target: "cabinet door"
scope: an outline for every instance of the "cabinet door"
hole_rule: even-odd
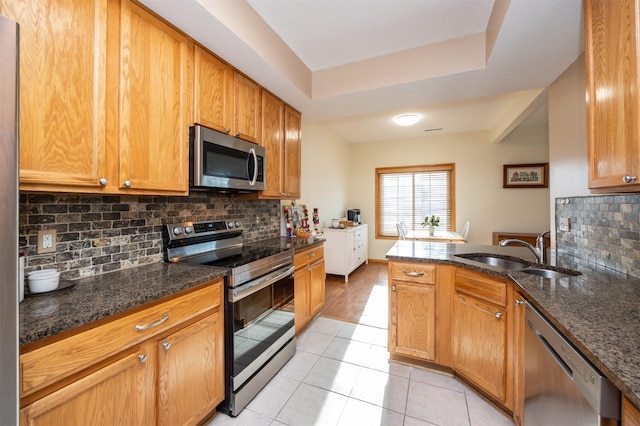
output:
[[[436,318],[435,311],[436,289],[434,285],[395,281],[391,281],[389,297],[390,301],[389,330],[389,352],[425,360],[435,360],[435,326]]]
[[[309,294],[310,312],[311,316],[315,316],[323,307],[325,299],[325,263],[324,258],[315,262],[310,267],[310,281]]]
[[[301,192],[301,114],[285,105],[284,112],[284,163],[283,190],[287,198],[300,198]]]
[[[355,269],[356,263],[356,253],[355,232],[352,230],[348,230],[346,233],[346,255],[347,269],[347,273]]]
[[[513,315],[514,319],[514,400],[514,406],[513,410],[515,423],[520,426],[524,424],[524,401],[525,397],[524,393],[525,357],[525,326],[526,328],[525,318],[524,299],[521,294],[514,292],[514,311]]]
[[[261,116],[260,107],[260,88],[257,84],[234,71],[233,83],[234,115],[233,127],[232,131],[234,136],[251,142],[258,143]]]
[[[65,191],[94,191],[100,189],[100,179],[106,177],[105,139],[107,94],[106,89],[107,1],[73,2],[58,0],[27,1],[19,0],[4,0],[1,6],[1,13],[20,23],[20,83],[19,87],[20,147],[20,188],[24,190]]]
[[[311,318],[311,313],[309,309],[310,303],[310,295],[309,288],[310,290],[311,273],[307,267],[305,267],[295,272],[294,279],[294,305],[295,325],[296,333],[299,333],[307,325]]]
[[[216,406],[224,399],[224,370],[223,323],[220,312],[217,312],[160,340],[157,345],[158,371],[158,413],[157,420],[159,425],[174,425],[195,424],[208,414],[214,411]]]
[[[501,401],[505,401],[506,393],[507,331],[507,318],[505,309],[456,292],[453,305],[452,344],[452,358],[453,368]]]
[[[233,71],[229,66],[198,46],[194,47],[194,68],[195,72],[194,83],[194,122],[224,133],[229,133],[233,114],[233,96],[231,90]]]
[[[40,425],[54,426],[87,425],[149,425],[154,423],[154,354],[148,352],[149,346],[139,347],[137,351],[132,351],[83,378],[76,381],[38,400],[22,409],[20,413],[21,425],[35,426]]]
[[[284,103],[265,91],[262,91],[262,122],[261,145],[265,147],[266,151],[266,188],[259,195],[267,197],[281,198],[285,195],[283,191],[284,146],[283,142],[284,116]]]
[[[193,120],[191,111],[193,51],[190,42],[186,36],[173,29],[130,1],[123,0],[121,11],[120,55],[120,121],[119,125],[120,175],[119,188],[134,191],[158,193],[188,194],[188,127]]]
[[[585,3],[585,41],[588,117],[588,130],[589,188],[619,187],[627,185],[625,189],[639,188],[638,161],[640,154],[638,144],[639,132],[638,125],[639,109],[637,92],[628,88],[638,86],[638,48],[637,41],[638,21],[638,3],[633,1],[613,1],[589,0]],[[624,176],[635,176],[638,182],[625,185]]]

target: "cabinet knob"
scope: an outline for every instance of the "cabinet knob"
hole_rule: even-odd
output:
[[[515,302],[516,306],[520,306],[520,305],[524,304],[524,301],[519,299],[515,299]]]
[[[240,136],[240,132],[236,132],[234,135],[235,137],[239,137]]]
[[[623,181],[625,184],[628,183],[632,183],[637,181],[637,177],[636,176],[626,175],[624,176],[623,177]]]
[[[131,181],[129,180],[125,180],[127,181],[124,181],[123,185],[128,188],[131,187]]]
[[[504,315],[500,312],[496,312],[495,315],[495,317],[499,319],[503,317],[501,316]]]
[[[394,284],[391,288],[392,291],[396,291],[396,287]]]
[[[108,182],[109,181],[105,178],[101,178],[99,181],[99,184],[102,186],[106,186]]]
[[[226,128],[225,131],[228,135],[229,134],[231,130],[230,128]]]
[[[139,356],[138,354],[139,361],[142,363],[146,362],[148,358],[146,354],[140,354]]]
[[[169,342],[163,342],[162,345],[165,350],[169,350],[170,346],[171,348],[171,343]]]

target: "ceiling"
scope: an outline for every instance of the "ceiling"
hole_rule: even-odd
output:
[[[435,134],[481,131],[487,142],[499,142],[533,113],[546,105],[546,89],[583,51],[582,20],[582,0],[181,0],[140,0],[146,5],[269,90],[302,112],[304,123],[321,123],[350,143],[419,138]],[[391,123],[394,116],[410,112],[419,114],[422,120],[414,126],[401,128]],[[540,121],[540,112],[531,116]]]

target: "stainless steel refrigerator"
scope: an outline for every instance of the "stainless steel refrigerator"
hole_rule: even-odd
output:
[[[3,241],[0,245],[0,425],[18,425],[18,302],[18,167],[18,55],[19,47],[18,24],[0,15],[0,231]]]

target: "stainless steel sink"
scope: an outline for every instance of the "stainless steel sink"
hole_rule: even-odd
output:
[[[525,273],[551,279],[569,278],[574,276],[581,275],[580,273],[567,273],[548,269],[534,268],[529,268],[518,271]]]
[[[521,261],[481,254],[470,254],[468,255],[462,254],[456,256],[461,258],[486,264],[493,266],[499,267],[505,270],[522,270],[529,267],[529,264],[523,261]]]

